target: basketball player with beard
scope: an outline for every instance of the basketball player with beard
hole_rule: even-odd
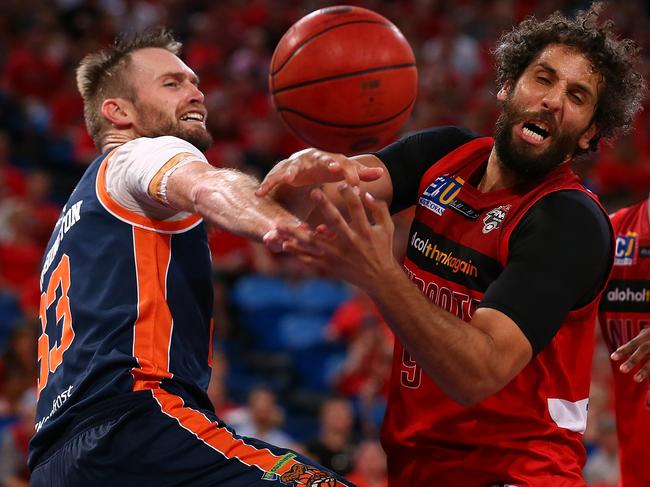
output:
[[[289,229],[279,231],[288,239],[283,247],[331,275],[356,284],[372,297],[397,337],[387,410],[382,431],[382,442],[387,454],[390,486],[585,486],[581,471],[586,457],[581,438],[586,422],[597,303],[612,267],[612,230],[606,213],[568,165],[574,157],[597,148],[599,140],[629,129],[646,90],[638,68],[638,50],[632,40],[618,39],[608,24],[599,24],[597,6],[570,19],[557,12],[541,22],[530,17],[501,38],[495,50],[499,104],[503,108],[493,137],[483,137],[459,127],[434,128],[410,135],[378,152],[350,158],[309,148],[279,163],[264,180],[257,195],[273,197],[304,218],[325,223],[306,239]],[[403,266],[392,258],[393,228],[390,214],[416,204]]]
[[[213,335],[211,262],[203,221],[278,248],[278,226],[297,226],[297,219],[271,199],[255,197],[258,181],[238,171],[211,167],[202,153],[212,142],[206,127],[206,110],[195,73],[177,57],[180,46],[167,31],[152,31],[130,38],[124,38],[108,49],[86,56],[77,70],[78,87],[83,98],[87,128],[102,154],[91,164],[70,197],[48,243],[41,274],[38,399],[35,435],[30,444],[31,486],[199,486],[279,486],[316,485],[332,487],[351,485],[299,454],[233,432],[215,414],[206,391],[210,375]]]

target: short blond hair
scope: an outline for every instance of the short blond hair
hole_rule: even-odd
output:
[[[108,127],[108,123],[101,115],[101,107],[104,100],[113,97],[118,97],[133,101],[135,97],[134,89],[127,76],[128,70],[131,60],[131,53],[138,50],[148,48],[160,48],[165,49],[175,55],[179,54],[182,46],[181,42],[176,41],[170,31],[164,28],[159,27],[129,36],[119,36],[109,48],[85,56],[80,63],[76,71],[77,88],[81,95],[84,103],[84,116],[87,130],[97,147],[101,150],[105,133]]]

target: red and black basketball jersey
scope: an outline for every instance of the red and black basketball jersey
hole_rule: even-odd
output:
[[[642,329],[650,327],[650,232],[648,199],[640,203],[616,212],[611,218],[616,237],[614,266],[611,277],[600,303],[599,319],[603,336],[611,352],[635,337]],[[633,380],[633,371],[625,375],[619,371],[620,362],[612,362],[614,381],[617,430],[619,443],[622,487],[644,487],[650,485],[650,464],[648,458],[650,431],[650,397],[649,382],[638,383]]]
[[[99,157],[84,174],[65,206],[48,244],[41,271],[40,334],[38,342],[38,399],[35,435],[31,443],[30,463],[32,467],[44,450],[60,439],[78,416],[101,402],[118,398],[134,391],[151,391],[164,409],[177,401],[196,407],[211,407],[206,391],[210,373],[212,310],[211,265],[206,235],[200,217],[193,215],[178,221],[156,221],[123,208],[106,192],[104,182],[106,168],[111,158],[110,154]]]
[[[402,470],[389,472],[392,479],[403,478],[408,485],[484,485],[502,482],[522,486],[538,486],[544,480],[555,486],[583,485],[581,470],[586,456],[581,435],[585,428],[596,311],[595,296],[588,304],[569,313],[553,338],[510,383],[497,393],[472,407],[463,407],[454,402],[425,374],[400,343],[396,343],[390,394],[382,435],[382,440],[391,463]],[[510,236],[530,208],[543,197],[555,192],[573,190],[589,194],[566,164],[561,165],[539,182],[482,194],[470,183],[484,168],[494,142],[492,138],[478,138],[465,143],[432,165],[421,180],[415,218],[410,232],[405,267],[407,274],[433,303],[468,322],[491,283],[497,279],[508,262]],[[544,296],[538,296],[539,308],[545,307]]]

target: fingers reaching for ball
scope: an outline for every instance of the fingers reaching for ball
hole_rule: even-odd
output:
[[[367,167],[356,160],[342,155],[311,148],[296,153],[276,165],[267,175],[256,192],[257,196],[266,196],[275,188],[284,185],[295,187],[303,187],[308,186],[315,187],[323,183],[343,181],[352,186],[358,186],[362,181],[367,182],[379,179],[383,174],[383,169],[379,167]]]

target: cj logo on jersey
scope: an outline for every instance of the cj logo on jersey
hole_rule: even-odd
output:
[[[446,175],[438,177],[432,184],[430,184],[419,199],[418,203],[428,209],[432,211],[438,215],[442,215],[446,208],[456,197],[459,193],[465,181],[458,176],[453,177]]]
[[[636,245],[637,237],[637,233],[633,232],[629,232],[625,235],[617,235],[615,245],[615,258],[614,265],[626,266],[631,265],[634,263]]]

